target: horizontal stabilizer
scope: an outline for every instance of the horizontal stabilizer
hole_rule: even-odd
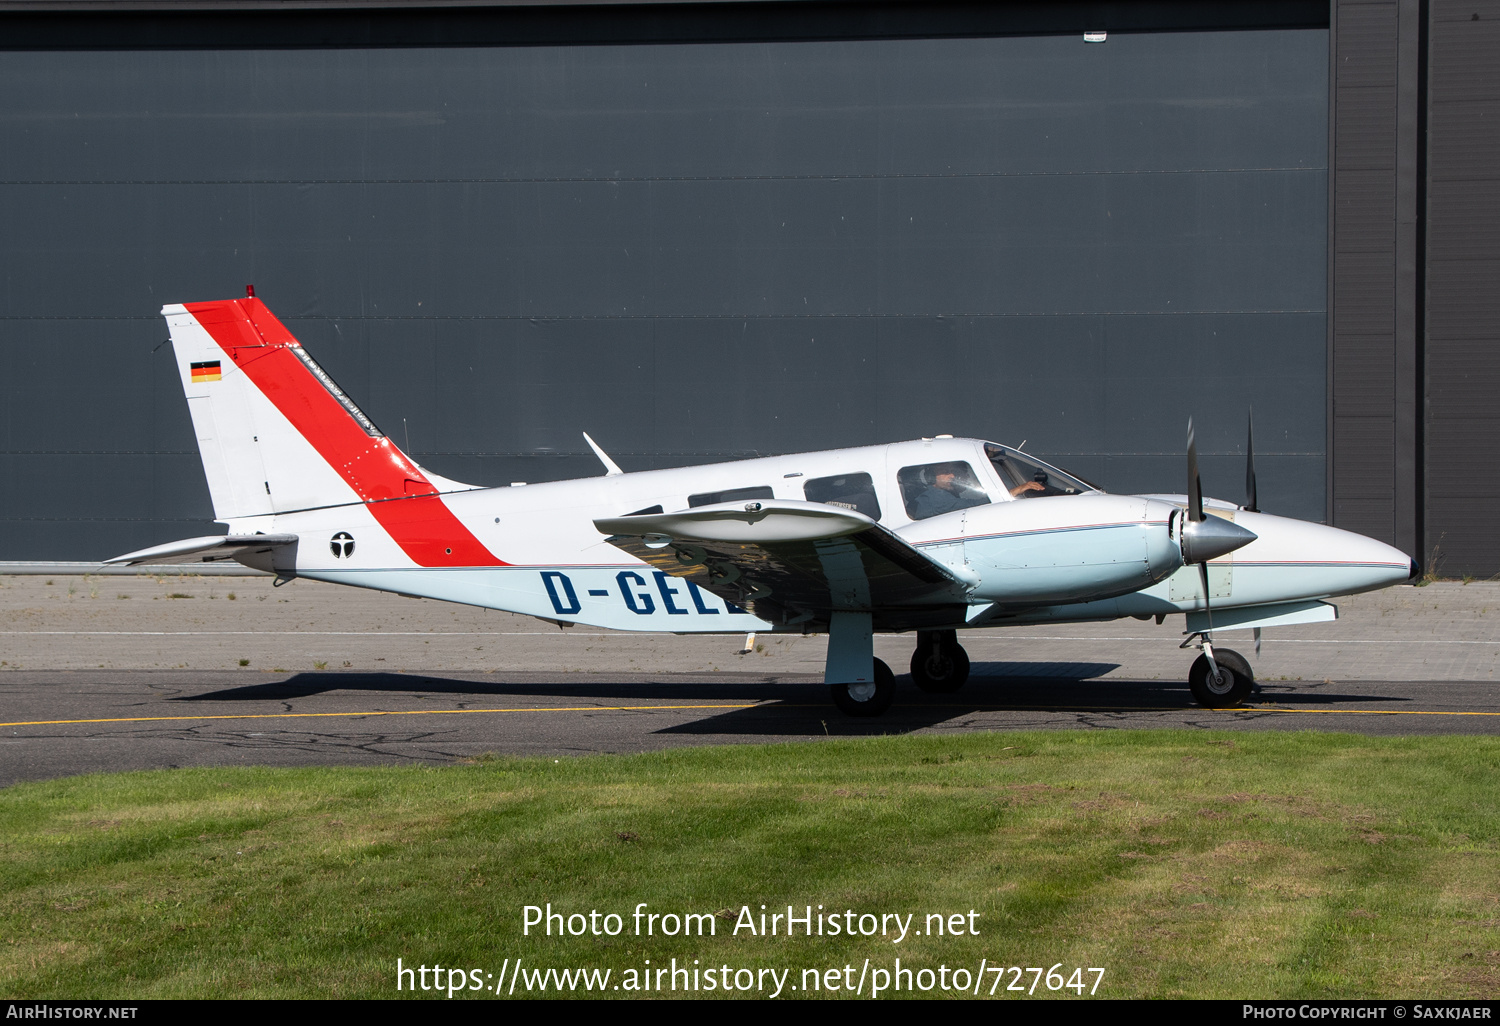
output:
[[[233,560],[258,569],[273,570],[273,556],[296,545],[299,537],[294,534],[253,534],[246,535],[206,536],[163,544],[129,553],[103,561],[107,565],[157,565],[219,562]]]
[[[976,582],[965,568],[951,567],[934,559],[864,515],[841,507],[790,500],[770,500],[761,502],[717,504],[674,513],[602,518],[593,522],[611,544],[663,572],[686,579],[769,622],[824,630],[835,611],[871,611],[878,630],[899,630],[964,622],[969,589]]]

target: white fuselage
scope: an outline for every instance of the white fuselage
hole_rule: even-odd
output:
[[[291,575],[506,610],[563,622],[623,629],[685,633],[802,630],[767,623],[680,579],[660,573],[609,544],[592,521],[658,508],[667,512],[718,500],[720,493],[754,491],[752,497],[819,501],[804,486],[839,476],[868,474],[881,524],[972,583],[965,623],[975,626],[1195,612],[1205,605],[1196,567],[1183,567],[1174,522],[1185,501],[1181,496],[1125,496],[1100,493],[1014,498],[986,458],[983,441],[941,438],[504,488],[443,489],[442,503],[504,566],[419,566],[389,537],[363,502],[232,519],[230,533],[295,533],[301,541],[264,568]],[[1407,579],[1410,559],[1389,546],[1346,531],[1209,502],[1210,511],[1252,531],[1257,540],[1208,565],[1213,610],[1318,599],[1376,589]],[[897,477],[905,469],[961,460],[970,466],[989,502],[915,520]]]

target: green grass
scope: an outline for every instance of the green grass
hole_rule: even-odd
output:
[[[1100,996],[1307,997],[1493,997],[1500,992],[1500,739],[1480,737],[1375,738],[1315,733],[1098,732],[1056,731],[686,749],[626,757],[491,760],[440,769],[185,770],[83,777],[0,790],[0,990],[6,997],[395,996],[395,961],[494,971],[518,956],[530,967],[585,965],[620,972],[671,961],[755,968],[818,968],[962,965],[1106,967]],[[814,905],[874,913],[978,913],[979,937],[831,938],[731,936],[732,914],[711,938],[632,937],[628,917],[639,901],[658,913]],[[617,912],[628,918],[621,937],[522,937],[522,906],[549,902],[560,912]]]

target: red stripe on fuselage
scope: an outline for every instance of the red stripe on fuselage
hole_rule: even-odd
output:
[[[257,298],[184,305],[224,351],[353,490],[401,549],[421,567],[510,565],[496,558],[448,509],[421,470],[385,437],[371,437],[289,349],[300,344]]]

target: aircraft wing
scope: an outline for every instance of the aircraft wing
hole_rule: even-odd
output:
[[[271,559],[279,549],[296,545],[299,536],[292,534],[253,534],[244,535],[206,536],[163,544],[129,553],[103,561],[107,565],[152,565],[220,562],[234,560],[269,571]]]
[[[870,611],[877,629],[896,630],[963,622],[971,580],[960,570],[936,561],[860,512],[823,504],[787,500],[719,503],[679,512],[597,519],[594,524],[611,544],[666,573],[686,579],[765,620],[786,625],[825,626],[832,611]]]

